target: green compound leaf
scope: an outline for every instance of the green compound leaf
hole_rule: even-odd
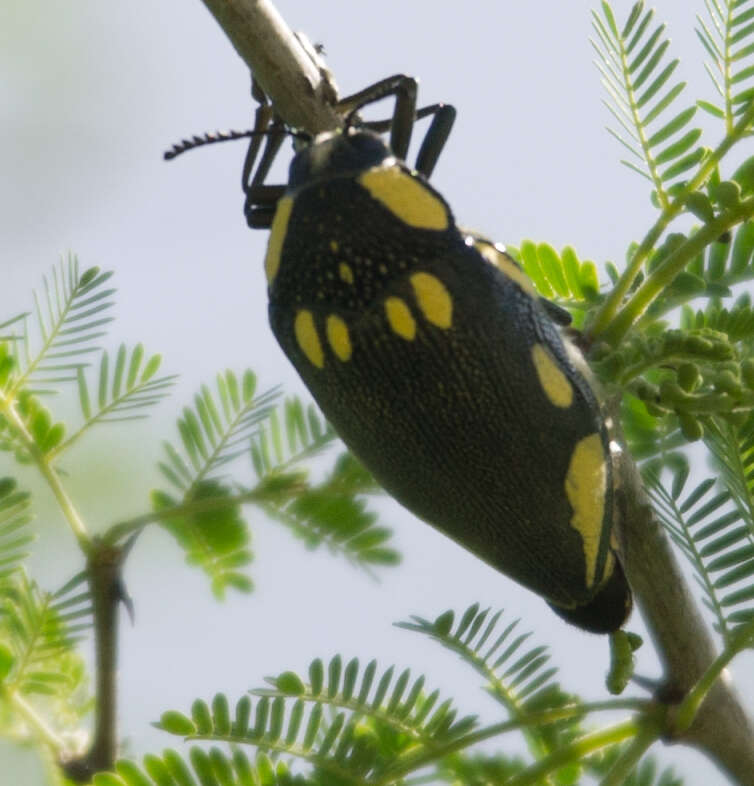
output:
[[[537,244],[529,240],[524,240],[519,249],[508,245],[507,251],[522,267],[542,297],[555,299],[559,303],[571,309],[585,309],[589,303],[597,299],[600,287],[595,262],[580,260],[572,247],[566,245],[559,254],[553,247],[545,243]]]
[[[750,450],[754,426],[750,425],[740,433],[728,425],[706,423],[706,440],[720,460],[737,460],[729,472],[737,477],[737,487],[744,492],[741,498],[728,489],[720,491],[714,478],[709,478],[694,486],[689,483],[689,470],[687,462],[678,462],[671,470],[670,492],[664,482],[661,468],[654,462],[644,466],[642,473],[659,519],[694,569],[698,584],[702,590],[704,604],[713,616],[715,629],[728,641],[738,625],[754,617],[752,584],[754,577],[754,548],[750,543],[751,508],[746,508],[752,501],[745,474],[751,468],[749,460],[741,460]]]
[[[88,677],[85,665],[77,650],[77,645],[92,626],[92,602],[84,574],[80,574],[55,593],[44,592],[20,569],[0,581],[0,639],[3,692],[5,696],[21,696],[28,707],[43,717],[60,718],[73,725],[78,725],[91,707],[87,683]],[[26,715],[15,711],[14,703],[8,702],[4,718],[5,730],[26,740],[29,735]]]
[[[138,420],[148,417],[146,410],[156,405],[168,395],[178,375],[154,376],[160,366],[161,356],[153,354],[144,365],[144,349],[140,343],[129,352],[123,343],[117,352],[115,362],[111,363],[110,355],[105,351],[101,353],[96,388],[90,388],[84,366],[79,366],[76,372],[80,407],[84,422],[68,439],[57,447],[54,453],[60,453],[80,438],[88,429],[97,424]],[[94,408],[91,401],[96,401]]]
[[[717,96],[717,102],[698,101],[698,106],[714,116],[724,120],[727,133],[731,130],[739,116],[746,108],[751,99],[752,89],[751,79],[754,75],[751,57],[754,52],[754,29],[752,9],[747,7],[749,0],[706,0],[707,17],[697,16],[698,25],[696,33],[709,58],[705,66]]]
[[[13,387],[14,392],[31,385],[35,390],[64,382],[77,382],[78,369],[86,365],[86,356],[101,351],[95,341],[105,335],[103,328],[114,318],[108,314],[114,304],[112,296],[116,290],[103,287],[113,274],[92,268],[80,274],[77,257],[69,256],[66,261],[53,268],[50,275],[44,278],[42,290],[34,293],[36,323],[41,345],[35,353],[31,348],[31,340],[28,329],[24,327],[22,339],[16,343],[19,372]]]
[[[16,479],[9,477],[2,477],[0,481],[0,581],[8,577],[18,570],[29,553],[28,549],[35,537],[29,526],[32,520],[30,493],[18,490]]]
[[[152,501],[155,511],[166,514],[160,524],[170,532],[185,551],[187,562],[202,569],[210,579],[213,592],[218,599],[222,599],[227,589],[231,587],[242,592],[250,592],[254,586],[244,570],[251,562],[254,557],[249,547],[250,535],[248,524],[241,514],[241,504],[235,500],[231,489],[215,480],[205,480],[196,484],[182,500],[178,500],[163,492],[152,491]],[[181,505],[187,506],[196,505],[196,512],[170,516],[170,510]]]
[[[357,659],[352,659],[344,666],[340,655],[333,658],[325,669],[321,661],[315,661],[309,670],[322,681],[316,687],[289,671],[268,680],[272,688],[253,691],[254,698],[245,694],[232,709],[225,694],[218,694],[209,702],[195,700],[190,717],[174,711],[164,713],[158,727],[177,735],[252,746],[271,756],[293,756],[308,764],[316,783],[332,783],[334,778],[347,778],[349,783],[369,782],[379,777],[402,755],[417,756],[460,737],[475,727],[475,719],[470,716],[459,718],[450,701],[439,703],[437,691],[427,696],[424,692],[424,677],[412,678],[409,670],[404,670],[395,678],[395,669],[391,667],[378,676],[374,660],[362,669]],[[237,748],[232,758],[224,757],[216,747],[205,753],[193,748],[189,756],[192,771],[207,782],[236,783],[235,777],[246,777],[256,768],[257,773],[289,784],[290,772],[274,765],[261,752],[253,764]],[[145,761],[145,768],[153,778],[176,765],[174,760],[151,758]],[[121,763],[117,769],[119,777],[136,777],[133,763],[126,766]]]
[[[602,4],[602,15],[593,11],[593,28],[595,35],[592,44],[597,56],[596,63],[609,98],[605,103],[615,122],[608,130],[630,154],[630,158],[621,162],[653,183],[656,204],[662,209],[670,203],[672,190],[681,175],[699,163],[705,151],[697,145],[701,135],[701,129],[687,127],[696,112],[695,106],[680,109],[676,102],[685,87],[685,82],[676,80],[679,59],[668,59],[669,42],[664,25],[654,22],[654,9],[645,10],[643,1],[635,3],[622,30],[618,32],[611,7],[606,2]]]
[[[273,763],[266,755],[260,753],[254,761],[239,749],[229,754],[216,747],[205,749],[194,747],[189,750],[186,762],[176,750],[167,749],[159,756],[149,754],[145,756],[141,768],[133,761],[123,760],[117,761],[115,773],[97,773],[92,782],[93,786],[316,786],[302,776],[291,773],[286,762]]]
[[[215,393],[205,384],[194,398],[194,407],[185,407],[178,423],[180,446],[165,442],[166,459],[159,465],[163,474],[172,485],[184,493],[189,493],[193,486],[208,479],[217,478],[229,463],[248,453],[260,424],[270,416],[277,393],[274,389],[255,397],[256,377],[249,369],[239,377],[229,370],[217,376]]]
[[[491,614],[490,609],[480,610],[479,604],[474,604],[465,610],[458,621],[452,611],[445,612],[432,621],[416,616],[408,621],[397,623],[398,627],[426,635],[459,656],[485,679],[485,690],[514,717],[525,713],[561,707],[574,699],[562,691],[554,679],[557,669],[549,665],[550,656],[544,646],[527,646],[531,634],[517,632],[519,619],[502,627],[502,611]],[[578,720],[573,718],[556,724],[543,727],[526,727],[525,733],[531,749],[543,755],[578,734]]]

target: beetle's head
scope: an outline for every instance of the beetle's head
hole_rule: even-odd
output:
[[[351,176],[380,165],[393,157],[389,148],[377,134],[367,130],[348,128],[344,130],[331,131],[320,134],[298,152],[291,163],[289,175],[289,188],[295,189],[316,181],[330,179],[334,177]]]

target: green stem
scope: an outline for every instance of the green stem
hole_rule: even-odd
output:
[[[659,728],[651,723],[647,723],[643,727],[620,756],[600,783],[600,786],[622,786],[647,750],[660,736]]]
[[[265,490],[253,489],[236,495],[224,497],[209,498],[193,501],[162,510],[149,512],[115,524],[108,529],[101,538],[105,543],[114,544],[141,530],[149,524],[183,516],[223,509],[248,502],[259,502],[267,498]]]
[[[64,751],[66,747],[64,742],[26,700],[15,690],[3,690],[3,695],[8,698],[15,708],[42,741],[53,750],[56,756],[60,755]]]
[[[633,314],[623,332],[613,330],[613,321],[617,311],[644,263],[669,224],[683,209],[688,196],[700,188],[707,180],[727,152],[743,136],[754,118],[754,101],[731,131],[714,151],[704,159],[697,173],[687,184],[681,193],[661,213],[656,222],[638,246],[627,268],[597,314],[590,332],[592,337],[599,337],[616,345],[639,314]]]
[[[634,719],[629,720],[584,736],[570,744],[558,749],[523,772],[507,781],[505,786],[528,786],[540,783],[542,778],[548,774],[568,764],[581,760],[587,756],[607,746],[616,744],[641,734],[643,726],[641,721]]]
[[[85,525],[63,485],[58,475],[36,443],[16,409],[14,401],[11,397],[0,393],[0,409],[20,439],[25,449],[29,454],[52,491],[82,550],[86,554],[90,554],[92,543]]]
[[[102,539],[109,544],[115,543],[142,529],[147,525],[172,518],[215,510],[221,510],[227,507],[248,502],[261,503],[267,502],[270,495],[264,489],[264,478],[255,488],[230,497],[203,499],[186,503],[161,511],[153,511],[115,524],[106,531]],[[290,466],[315,454],[334,438],[334,432],[330,432],[286,461],[275,467],[275,473],[279,475]],[[190,488],[194,488],[197,482],[195,478]],[[292,490],[302,490],[307,487],[302,484],[301,488]]]
[[[640,713],[648,713],[655,704],[652,702],[640,699],[622,699],[580,704],[532,713],[477,730],[453,740],[445,744],[421,751],[417,754],[411,754],[399,760],[374,782],[373,786],[387,786],[396,779],[451,754],[511,731],[534,725],[541,726],[584,715],[590,712],[623,709],[630,709]]]
[[[689,262],[729,229],[754,215],[754,196],[725,211],[705,225],[670,254],[664,261],[644,282],[623,307],[620,312],[604,330],[601,338],[614,346],[620,342],[634,323],[646,310],[654,300],[686,266]]]
[[[683,733],[691,726],[702,704],[710,690],[729,663],[737,654],[754,644],[754,619],[732,634],[730,643],[722,653],[716,658],[698,681],[688,693],[678,709],[676,720],[676,729],[678,733]]]

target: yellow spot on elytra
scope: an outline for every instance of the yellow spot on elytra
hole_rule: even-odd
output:
[[[294,331],[296,339],[301,349],[312,364],[319,368],[323,368],[324,364],[324,356],[320,340],[314,322],[313,316],[311,312],[307,310],[300,310],[296,316],[294,324]]]
[[[339,276],[344,282],[349,284],[353,284],[354,280],[354,276],[351,268],[346,262],[341,262],[339,265]]]
[[[565,490],[573,512],[570,524],[581,534],[586,568],[585,580],[588,587],[593,585],[595,578],[596,566],[602,535],[606,486],[606,466],[602,442],[599,434],[595,433],[580,440],[577,444],[572,454],[565,482]]]
[[[531,351],[532,359],[542,387],[550,402],[556,407],[567,408],[571,406],[573,399],[573,388],[563,372],[559,367],[548,349],[541,344],[534,344]]]
[[[427,186],[418,179],[411,176],[396,166],[369,169],[358,178],[359,183],[368,191],[372,197],[380,202],[403,222],[413,227],[434,230],[445,230],[448,226],[448,212],[441,199],[429,190]]]
[[[340,360],[345,362],[350,359],[352,352],[352,348],[348,328],[345,322],[338,315],[331,315],[327,317],[326,328],[328,341],[333,351]]]
[[[271,228],[265,260],[265,268],[268,284],[272,283],[279,269],[283,244],[286,236],[288,223],[293,205],[293,197],[284,197],[279,200]]]
[[[528,276],[524,272],[509,255],[497,248],[491,243],[475,240],[473,244],[476,249],[480,252],[485,259],[496,267],[507,277],[517,284],[529,295],[534,298],[538,298],[538,294]]]
[[[385,309],[388,321],[393,331],[406,340],[413,340],[416,333],[416,323],[407,305],[402,299],[395,297],[388,297],[385,302]]]
[[[423,272],[411,275],[410,280],[419,306],[427,321],[441,328],[450,328],[452,321],[452,298],[444,285],[436,276]]]
[[[330,248],[330,249],[334,254],[339,252],[339,245],[337,241],[335,240],[331,240],[329,244]]]

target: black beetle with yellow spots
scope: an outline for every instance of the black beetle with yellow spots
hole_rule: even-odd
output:
[[[350,449],[400,503],[492,566],[544,597],[561,617],[586,630],[605,634],[621,627],[631,610],[631,594],[613,546],[614,478],[606,426],[582,357],[553,316],[558,311],[537,295],[525,274],[501,248],[459,229],[448,204],[427,180],[453,122],[453,108],[440,105],[415,113],[415,81],[396,76],[358,95],[345,130],[316,137],[294,156],[286,191],[256,183],[248,191],[247,216],[253,226],[268,226],[274,213],[265,265],[269,289],[269,317],[274,334],[323,411]],[[390,93],[397,96],[390,148],[365,124],[357,125],[355,110]],[[403,163],[414,118],[423,114],[434,117],[414,170]]]

